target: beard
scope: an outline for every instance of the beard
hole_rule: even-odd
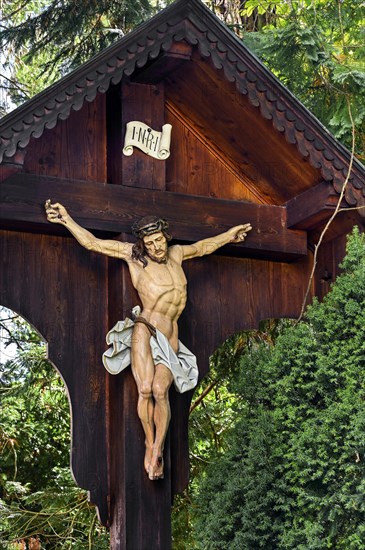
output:
[[[164,264],[167,263],[168,255],[166,250],[166,253],[162,256],[156,256],[145,251],[145,252],[149,259],[150,259],[156,263],[160,264]]]

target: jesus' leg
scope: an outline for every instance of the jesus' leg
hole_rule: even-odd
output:
[[[147,328],[141,324],[136,324],[133,330],[131,356],[132,372],[136,382],[138,390],[138,403],[137,410],[145,435],[145,443],[146,447],[144,463],[145,471],[149,474],[150,465],[152,457],[154,440],[155,440],[154,412],[154,404],[152,396],[152,385],[155,373],[155,369],[151,354],[150,343],[150,334]]]
[[[155,403],[154,412],[155,436],[152,457],[149,470],[149,479],[154,480],[163,478],[163,454],[164,444],[171,416],[168,392],[173,380],[173,376],[170,370],[162,364],[158,364],[155,368],[155,374],[152,387],[152,390]]]

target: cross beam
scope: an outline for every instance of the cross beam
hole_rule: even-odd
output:
[[[287,227],[305,230],[311,229],[328,219],[333,212],[339,199],[339,195],[335,190],[332,184],[328,182],[322,182],[290,200],[286,203],[287,215]]]
[[[285,207],[218,199],[145,189],[138,189],[117,185],[87,182],[19,173],[11,176],[0,185],[0,218],[3,227],[12,227],[21,228],[23,224],[28,230],[32,226],[38,230],[58,234],[65,229],[49,224],[46,220],[43,206],[46,199],[64,204],[75,219],[83,226],[92,231],[99,231],[117,234],[124,232],[129,233],[131,224],[137,219],[149,213],[165,216],[167,211],[172,234],[178,242],[191,242],[210,237],[238,224],[250,222],[253,228],[248,239],[244,243],[225,248],[223,251],[231,255],[288,261],[292,261],[307,254],[307,240],[305,231],[294,229],[287,229],[287,212]]]

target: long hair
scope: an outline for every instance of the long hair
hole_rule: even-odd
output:
[[[138,260],[142,263],[144,268],[148,265],[148,261],[146,258],[146,252],[144,244],[143,239],[138,239],[136,243],[133,245],[132,250],[132,259]]]
[[[143,268],[144,268],[148,265],[147,254],[144,243],[143,238],[138,238],[135,244],[133,245],[132,250],[132,259],[139,261],[143,264]],[[172,239],[172,236],[164,230],[162,230],[162,232],[168,242]]]

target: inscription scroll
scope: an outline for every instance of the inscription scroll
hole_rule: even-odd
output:
[[[160,160],[164,160],[168,158],[170,154],[170,150],[171,132],[172,126],[168,124],[163,125],[161,133],[152,129],[147,125],[138,121],[131,121],[126,124],[126,131],[123,152],[124,155],[129,156],[133,155],[133,147],[136,147],[140,149],[148,155]]]

